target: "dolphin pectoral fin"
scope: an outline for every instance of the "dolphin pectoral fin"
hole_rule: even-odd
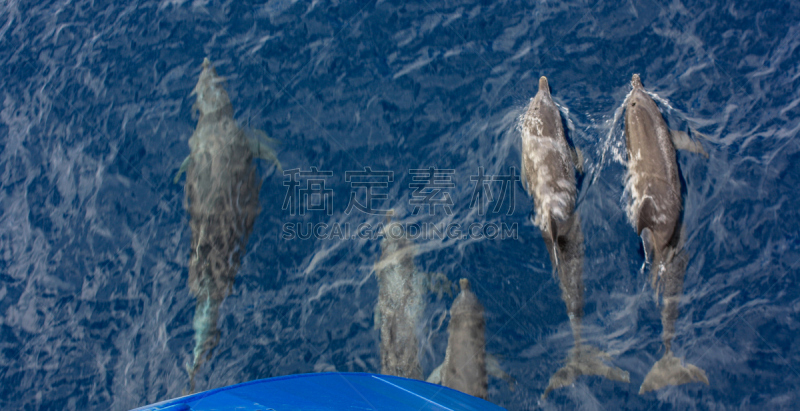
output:
[[[488,374],[505,381],[509,384],[509,389],[514,392],[516,380],[511,376],[502,370],[498,359],[492,354],[486,353],[485,360],[485,365],[487,373]]]
[[[177,184],[182,174],[187,171],[189,165],[191,160],[191,156],[187,156],[185,160],[182,163],[179,169],[179,170],[174,178],[173,183]]]
[[[280,144],[280,141],[276,139],[272,138],[269,137],[263,130],[257,129],[253,129],[253,132],[257,134],[259,139],[267,143],[274,145]]]
[[[692,136],[698,137],[704,140],[708,141],[712,141],[712,138],[709,136],[703,133],[698,132],[698,131],[693,128],[690,128],[690,129]]]
[[[678,149],[697,153],[702,155],[708,159],[708,155],[700,143],[690,138],[686,132],[675,130],[670,130],[670,135],[673,143],[676,149]]]
[[[577,148],[572,148],[571,151],[573,164],[580,174],[584,173],[583,163],[584,165],[584,156],[581,150]]]
[[[262,130],[254,129],[252,130],[257,136],[257,138],[252,138],[248,139],[251,151],[256,158],[260,158],[275,164],[277,166],[278,170],[282,172],[282,168],[280,163],[276,156],[274,151],[269,144],[275,145],[279,143],[278,141],[267,136]]]
[[[441,384],[442,382],[441,372],[444,365],[444,363],[442,363],[432,371],[428,378],[427,377],[426,382],[434,384]]]
[[[636,228],[641,238],[643,243],[646,261],[651,263],[655,261],[655,253],[657,250],[654,234],[650,228],[654,225],[658,215],[657,209],[652,198],[648,196],[642,200],[637,213],[637,217]]]
[[[572,349],[567,364],[556,372],[550,379],[547,387],[541,397],[543,400],[552,391],[572,384],[577,377],[592,375],[604,377],[611,380],[630,383],[629,373],[619,368],[607,365],[603,362],[611,359],[610,355],[593,347],[583,345]]]
[[[657,302],[659,293],[658,284],[658,280],[660,273],[660,269],[661,265],[654,262],[655,248],[655,243],[652,231],[648,228],[644,228],[640,235],[642,242],[645,255],[645,261],[642,266],[642,272],[649,263],[651,267],[650,274],[649,273],[651,285],[655,293],[655,297]]]
[[[556,220],[551,216],[549,220],[548,233],[549,237],[548,241],[551,248],[551,254],[554,272],[558,269],[559,264],[558,251],[558,231],[557,224]]]
[[[254,156],[275,164],[278,170],[282,172],[282,167],[280,163],[273,150],[269,146],[264,143],[259,141],[257,148],[253,152]]]
[[[645,255],[646,262],[652,263],[655,250],[655,246],[652,231],[648,228],[644,228],[641,232],[640,237],[641,237]]]
[[[704,370],[691,364],[682,365],[681,360],[673,356],[672,351],[667,351],[662,358],[651,369],[646,376],[644,381],[640,388],[639,393],[640,394],[659,389],[669,385],[675,386],[693,382],[702,382],[709,386],[709,382]]]

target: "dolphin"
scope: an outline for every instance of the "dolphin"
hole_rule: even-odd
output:
[[[417,269],[413,261],[417,249],[406,237],[392,235],[392,227],[398,223],[389,222],[384,229],[385,236],[381,244],[382,253],[379,261],[373,266],[379,285],[379,295],[374,314],[374,327],[380,330],[381,374],[423,380],[423,374],[419,359],[419,337],[422,315],[425,309],[429,291],[444,289],[450,284],[442,274],[428,274]]]
[[[539,91],[531,101],[521,120],[520,126],[522,145],[521,171],[523,184],[527,192],[534,200],[535,217],[534,224],[540,228],[547,244],[555,270],[559,263],[557,244],[560,230],[571,225],[568,220],[572,217],[575,207],[577,189],[576,189],[575,166],[580,167],[578,153],[570,147],[565,135],[559,110],[552,98],[546,77],[542,76],[539,81]]]
[[[500,369],[499,364],[496,358],[486,353],[485,348],[485,326],[484,309],[471,288],[471,284],[465,277],[459,280],[461,291],[450,308],[450,322],[448,326],[449,337],[444,362],[432,372],[428,378],[427,382],[443,385],[482,399],[487,399],[488,393],[488,375],[492,375],[506,380],[513,387],[514,379]]]
[[[185,201],[189,212],[192,235],[189,265],[189,288],[197,300],[193,328],[195,332],[195,343],[191,363],[186,365],[190,376],[190,391],[194,391],[195,376],[199,368],[210,356],[219,339],[217,325],[220,305],[231,289],[242,258],[247,240],[259,211],[258,197],[261,183],[257,177],[253,157],[264,158],[279,165],[273,151],[261,141],[247,137],[234,120],[232,104],[219,76],[207,57],[203,63],[199,80],[192,93],[197,98],[193,107],[199,114],[197,126],[189,141],[191,153],[182,164],[175,178],[177,183],[182,173],[186,172]]]
[[[665,349],[664,356],[653,367],[647,375],[640,389],[640,394],[669,385],[678,385],[690,382],[709,382],[703,370],[691,364],[682,365],[680,360],[674,357],[671,351],[671,342],[675,334],[675,321],[678,316],[678,305],[683,283],[687,258],[682,250],[681,237],[682,194],[676,157],[676,148],[688,150],[705,154],[700,144],[692,141],[685,133],[669,129],[658,107],[644,89],[639,74],[634,74],[631,81],[632,91],[626,103],[625,130],[628,161],[628,175],[626,181],[626,191],[630,194],[627,217],[642,240],[646,261],[651,263],[650,280],[658,298],[659,292],[663,293],[662,322],[662,337]]]
[[[583,375],[596,375],[623,382],[629,382],[629,373],[618,368],[608,366],[603,362],[611,360],[609,355],[582,342],[581,327],[584,305],[582,275],[584,253],[580,219],[575,207],[577,193],[575,171],[581,171],[581,157],[579,152],[571,147],[566,138],[558,108],[552,99],[547,79],[543,75],[539,82],[539,91],[532,100],[521,120],[520,127],[522,143],[522,180],[527,192],[534,200],[535,217],[534,224],[540,228],[554,269],[558,274],[563,300],[566,306],[575,343],[566,364],[551,377],[542,397],[546,397],[552,390],[572,384],[576,377]]]
[[[469,281],[463,277],[459,282],[461,290],[450,309],[450,322],[448,326],[449,338],[445,358],[440,372],[442,385],[482,399],[487,399],[488,379],[485,350],[485,328],[484,309],[471,289]]]

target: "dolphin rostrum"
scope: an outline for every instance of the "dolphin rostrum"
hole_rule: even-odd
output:
[[[558,274],[563,300],[566,306],[574,338],[575,344],[568,357],[567,364],[552,376],[542,396],[546,397],[552,390],[572,384],[576,377],[583,375],[596,375],[623,382],[629,382],[629,372],[604,364],[611,359],[609,355],[582,342],[581,329],[584,302],[582,277],[584,253],[580,219],[575,209],[577,187],[576,189],[575,167],[581,170],[580,154],[570,146],[565,135],[559,110],[551,96],[547,79],[541,76],[538,92],[529,105],[520,125],[522,144],[522,180],[529,195],[533,197],[536,216],[534,222],[541,230],[554,269]]]
[[[425,309],[429,291],[446,288],[449,283],[441,274],[432,275],[421,271],[416,268],[413,260],[416,252],[416,247],[405,236],[392,236],[392,228],[396,223],[388,223],[384,230],[385,235],[381,245],[382,255],[374,267],[379,286],[378,302],[375,308],[374,317],[375,327],[380,330],[381,374],[423,380],[423,374],[419,359],[419,335],[422,316]]]
[[[708,383],[704,370],[690,364],[682,365],[680,360],[672,355],[671,342],[675,334],[675,322],[678,316],[678,305],[683,283],[687,259],[681,245],[681,226],[682,200],[678,166],[676,160],[676,148],[704,153],[702,146],[688,138],[686,133],[670,130],[656,104],[644,89],[638,74],[633,74],[631,84],[633,89],[626,104],[625,131],[628,161],[628,174],[626,182],[626,190],[630,196],[628,208],[628,218],[642,240],[646,261],[651,263],[650,280],[658,298],[659,291],[663,294],[663,305],[661,314],[663,330],[662,334],[665,350],[663,358],[656,363],[647,375],[640,389],[640,394],[669,385],[678,385],[694,381]]]
[[[484,309],[471,288],[470,282],[465,278],[459,281],[461,290],[450,309],[450,321],[448,327],[449,338],[444,362],[432,372],[426,382],[441,384],[448,387],[482,399],[487,399],[488,393],[488,374],[507,380],[513,389],[514,379],[500,369],[499,364],[496,358],[486,353],[485,348],[485,326]]]
[[[198,124],[189,141],[191,152],[184,162],[175,178],[176,183],[182,173],[186,171],[186,205],[189,212],[192,235],[189,269],[189,288],[197,300],[193,328],[195,332],[195,343],[191,363],[186,365],[190,376],[190,391],[194,391],[195,377],[199,367],[208,359],[219,340],[217,325],[220,305],[231,289],[243,255],[247,240],[259,211],[258,197],[261,183],[257,177],[253,159],[255,155],[278,164],[274,152],[260,140],[248,138],[233,119],[233,108],[221,78],[217,74],[210,61],[206,58],[197,84],[192,93],[197,98],[193,107],[199,114]]]

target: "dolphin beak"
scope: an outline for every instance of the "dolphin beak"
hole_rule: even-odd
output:
[[[539,90],[542,91],[546,91],[549,93],[550,91],[548,82],[545,76],[541,76],[539,80]]]
[[[635,88],[643,88],[643,87],[639,74],[633,74],[631,82],[632,87]]]

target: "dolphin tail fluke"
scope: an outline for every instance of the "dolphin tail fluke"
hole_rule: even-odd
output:
[[[686,363],[684,365],[681,360],[673,356],[672,351],[667,351],[662,358],[651,369],[646,376],[644,381],[639,391],[640,394],[659,389],[669,385],[675,386],[693,382],[702,382],[709,386],[709,382],[704,370],[694,365]]]
[[[612,358],[608,354],[593,347],[589,346],[579,346],[572,350],[566,365],[557,371],[550,379],[547,387],[542,395],[542,399],[545,399],[550,392],[556,389],[571,385],[577,377],[593,375],[604,377],[611,380],[629,383],[629,373],[619,368],[607,365],[604,363]]]

